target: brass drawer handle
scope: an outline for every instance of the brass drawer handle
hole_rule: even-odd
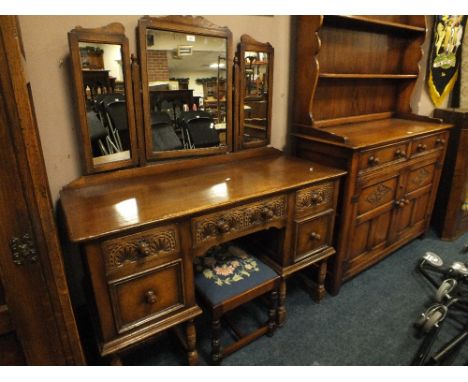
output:
[[[150,255],[151,255],[151,249],[149,243],[144,240],[142,240],[137,243],[137,248],[138,254],[142,256],[142,257],[146,257]]]
[[[230,228],[230,226],[226,220],[222,219],[217,222],[217,227],[220,233],[225,233],[229,232]]]
[[[155,303],[156,303],[157,299],[155,292],[152,290],[150,290],[145,293],[145,299],[146,303],[151,305]]]
[[[437,144],[435,145],[444,145],[446,141],[444,140],[446,139],[438,138],[435,143]]]
[[[427,149],[427,145],[425,144],[418,144],[417,146],[417,150],[421,152],[426,150]]]
[[[313,232],[310,234],[310,238],[314,240],[319,240],[321,239],[321,235],[315,232]]]
[[[381,162],[380,161],[378,157],[370,156],[368,159],[368,164],[372,166],[377,165]]]
[[[400,149],[397,149],[395,152],[395,156],[398,158],[405,158],[406,156],[406,152]]]

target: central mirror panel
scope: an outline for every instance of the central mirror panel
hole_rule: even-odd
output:
[[[140,57],[142,80],[146,160],[216,154],[231,150],[231,81],[232,61],[230,49],[231,35],[228,29],[216,26],[201,17],[189,17],[172,17],[152,18],[146,17],[141,19],[139,25]]]

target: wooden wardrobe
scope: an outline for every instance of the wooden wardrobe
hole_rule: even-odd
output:
[[[0,139],[2,146],[0,153],[0,320],[0,365],[80,365],[85,363],[80,343],[67,287],[42,153],[34,113],[30,90],[23,67],[24,55],[22,51],[20,34],[17,19],[12,16],[0,16]]]
[[[295,19],[295,86],[293,96],[293,132],[296,154],[301,157],[347,170],[348,174],[341,193],[338,223],[335,238],[337,254],[329,279],[331,292],[337,293],[343,281],[351,278],[426,231],[430,221],[451,125],[437,120],[411,114],[410,100],[419,72],[418,63],[421,57],[421,47],[426,35],[426,21],[424,16],[300,16]]]

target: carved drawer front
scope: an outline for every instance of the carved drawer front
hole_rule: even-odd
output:
[[[409,147],[409,141],[405,141],[393,145],[367,151],[363,152],[359,155],[359,164],[358,166],[360,171],[371,170],[376,169],[385,164],[396,161],[403,161],[407,159],[409,155],[408,149]]]
[[[294,261],[298,261],[330,245],[331,245],[332,223],[333,223],[332,214],[325,214],[317,217],[296,222],[296,236]]]
[[[287,215],[287,198],[285,194],[277,197],[265,199],[261,201],[219,212],[194,218],[191,220],[194,247],[210,242],[215,242],[220,239],[226,237],[233,236],[243,231],[247,231],[253,228],[267,224],[270,222],[284,219]]]
[[[396,194],[397,187],[399,178],[395,176],[395,177],[364,187],[361,191],[357,201],[358,204],[357,209],[357,216],[361,215],[367,212],[394,201]]]
[[[152,229],[123,237],[104,241],[101,245],[105,260],[106,270],[108,274],[119,270],[127,266],[136,265],[144,265],[150,262],[153,263],[158,260],[167,261],[177,256],[180,250],[180,246],[177,228],[175,225],[169,225]]]
[[[435,168],[436,168],[434,163],[429,164],[429,165],[412,170],[409,174],[407,183],[406,192],[408,193],[428,185],[431,184],[434,176]]]
[[[296,191],[295,216],[297,218],[309,216],[328,209],[334,208],[335,192],[337,182],[327,182]]]
[[[139,273],[109,282],[109,288],[113,311],[115,324],[119,333],[127,331],[148,323],[156,321],[163,318],[168,314],[184,307],[185,301],[183,283],[183,279],[182,260],[179,259],[167,264],[152,268]]]
[[[416,156],[423,155],[433,150],[438,149],[442,149],[446,146],[448,138],[448,133],[444,132],[444,133],[437,134],[420,138],[413,139],[411,146],[411,157]]]

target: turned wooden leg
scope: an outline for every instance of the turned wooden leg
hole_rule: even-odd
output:
[[[196,331],[194,323],[194,320],[189,320],[186,324],[185,331],[186,337],[187,351],[188,363],[191,367],[192,366],[198,365],[198,355],[196,347]]]
[[[277,309],[278,318],[277,316],[278,327],[282,327],[283,326],[286,319],[285,298],[286,300],[286,282],[285,278],[282,278],[280,284],[279,292],[278,311]]]
[[[221,331],[221,323],[220,318],[215,316],[212,321],[212,341],[211,343],[212,347],[211,356],[213,365],[219,365],[221,361],[222,357],[222,352],[220,339]]]
[[[276,329],[277,309],[278,296],[278,292],[274,289],[270,294],[269,302],[268,317],[268,331],[267,335],[271,337],[274,333]]]
[[[316,287],[312,290],[312,296],[315,302],[318,303],[322,300],[326,293],[325,286],[325,282],[327,271],[327,261],[323,260],[320,264],[319,266],[317,278],[317,283]]]
[[[123,366],[121,358],[119,355],[112,355],[108,357],[109,364],[112,366]]]

